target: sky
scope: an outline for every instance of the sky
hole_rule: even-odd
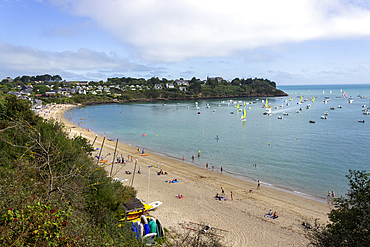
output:
[[[204,81],[208,76],[212,77],[219,76],[230,81],[235,78],[266,78],[273,81],[278,85],[353,84],[370,84],[370,0],[260,0],[256,1],[234,0],[51,0],[0,0],[0,80],[7,77],[28,76],[48,74],[59,75],[66,80],[106,81],[107,78],[118,77],[184,79],[198,78]]]

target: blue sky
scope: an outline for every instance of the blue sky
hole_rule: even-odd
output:
[[[215,0],[71,0],[0,0],[0,79],[25,75],[56,74],[67,80],[105,80],[110,77],[162,78],[173,79],[181,78],[189,79],[193,77],[204,79],[208,76],[220,76],[228,80],[235,78],[267,78],[274,81],[279,85],[320,84],[369,84],[370,72],[370,1],[364,0],[264,0],[254,1],[232,0],[225,1]]]

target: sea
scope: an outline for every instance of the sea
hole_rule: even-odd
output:
[[[325,200],[329,191],[335,191],[336,196],[343,196],[348,192],[349,186],[347,176],[351,170],[370,171],[370,115],[363,114],[370,105],[370,85],[297,85],[295,86],[276,86],[289,95],[284,97],[252,98],[231,98],[190,101],[163,101],[136,103],[109,104],[77,107],[66,112],[64,116],[80,127],[132,146],[176,159],[204,168],[207,163],[218,172],[223,168],[224,173],[252,182],[262,180],[262,185],[307,197]],[[240,121],[244,108],[247,113],[246,121]],[[266,100],[268,108],[271,105],[271,115],[262,114],[266,111]],[[321,119],[324,115],[328,119]]]

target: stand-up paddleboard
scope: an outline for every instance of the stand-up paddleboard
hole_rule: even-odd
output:
[[[140,216],[141,222],[143,225],[148,224],[148,222],[145,216],[146,215],[142,215]]]
[[[150,233],[150,229],[148,224],[144,224],[144,236]]]
[[[157,234],[159,237],[163,237],[164,235],[163,229],[161,223],[159,219],[156,219],[157,233]]]
[[[143,226],[140,221],[136,221],[134,224],[137,230],[137,234],[138,238],[139,238],[141,239],[143,235],[143,228],[144,230]]]
[[[99,161],[99,163],[106,163],[108,161],[106,160],[101,160],[103,161]]]
[[[145,153],[143,154],[140,155],[142,156],[147,156],[149,154]]]
[[[156,245],[155,239],[156,235],[156,233],[150,233],[146,235],[142,238],[143,243],[148,246],[152,245]]]
[[[153,220],[151,220],[148,224],[150,229],[150,233],[156,233],[156,227],[157,229],[156,222]]]

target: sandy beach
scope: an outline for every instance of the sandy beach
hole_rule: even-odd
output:
[[[112,176],[123,180],[124,186],[132,183],[137,192],[137,197],[146,202],[159,201],[163,203],[155,211],[151,211],[150,215],[161,220],[164,227],[168,229],[181,229],[179,223],[188,222],[202,223],[217,228],[230,231],[222,240],[227,246],[306,246],[309,242],[305,235],[309,230],[302,226],[303,221],[313,225],[316,218],[322,225],[328,221],[327,215],[333,207],[325,203],[299,196],[295,194],[263,186],[257,191],[257,183],[252,183],[227,175],[225,170],[222,175],[220,170],[213,171],[211,166],[207,169],[191,165],[191,160],[178,160],[146,151],[147,156],[142,156],[135,147],[118,142],[116,158],[123,155],[128,162],[121,164],[114,162],[113,169],[111,168],[116,142],[106,139],[101,154],[107,162],[103,165],[109,174],[112,169]],[[80,135],[92,142],[96,138],[96,133],[81,128],[73,124],[63,117],[63,112],[75,106],[69,105],[54,105],[38,113],[45,118],[54,118],[63,122],[70,136]],[[214,198],[217,193],[221,195],[221,186],[225,192],[226,201],[219,201]],[[93,146],[100,148],[104,137],[98,135]],[[280,216],[276,219],[264,217],[271,210]],[[157,175],[161,168],[168,175]],[[170,183],[165,181],[177,179],[179,183]],[[100,150],[92,152],[94,156],[99,155]],[[178,199],[175,195],[183,195],[184,199]],[[141,166],[142,174],[136,173]],[[136,162],[136,172],[133,177],[135,164]],[[231,191],[234,195],[231,201]],[[130,171],[131,175],[124,173]]]

